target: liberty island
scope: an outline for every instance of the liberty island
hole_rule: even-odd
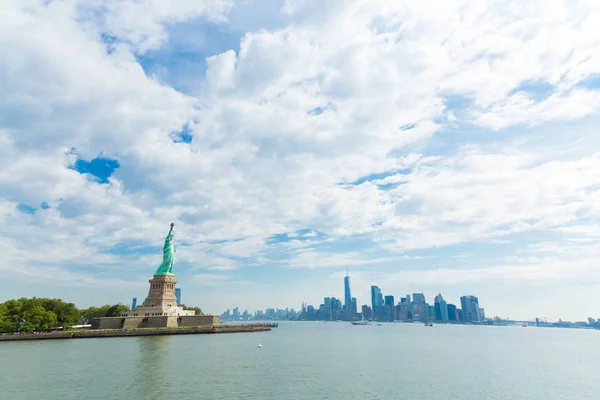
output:
[[[175,249],[172,242],[174,235],[174,223],[172,222],[163,247],[163,259],[150,282],[149,292],[143,304],[130,311],[124,313],[118,317],[105,317],[92,320],[92,329],[117,329],[140,328],[164,328],[171,327],[212,326],[220,324],[220,317],[212,315],[196,315],[194,310],[186,310],[182,307],[178,306],[175,292],[177,281],[174,276],[173,270]]]
[[[149,290],[147,296],[142,304],[130,310],[122,312],[120,316],[109,316],[94,318],[90,321],[91,329],[72,332],[55,331],[50,333],[44,332],[40,335],[24,335],[16,334],[0,336],[0,341],[75,338],[171,335],[184,334],[246,332],[267,331],[278,324],[226,325],[221,325],[220,316],[212,315],[196,315],[196,311],[185,309],[177,304],[176,289],[177,281],[173,272],[175,248],[172,242],[174,235],[174,222],[172,222],[163,247],[163,257],[162,261],[149,281]]]

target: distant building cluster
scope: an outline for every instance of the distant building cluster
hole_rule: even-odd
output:
[[[238,308],[227,310],[221,315],[221,321],[276,320],[333,321],[354,321],[363,320],[383,322],[392,322],[396,321],[411,322],[417,321],[428,322],[435,321],[444,323],[489,324],[497,325],[520,324],[524,326],[532,325],[537,326],[575,328],[593,328],[600,329],[600,319],[596,320],[590,317],[587,322],[569,322],[561,320],[551,323],[539,319],[523,321],[495,318],[486,318],[484,307],[480,306],[478,297],[471,295],[460,296],[460,305],[448,303],[443,297],[441,293],[434,297],[433,306],[427,302],[424,293],[407,294],[396,303],[394,295],[384,295],[378,286],[371,286],[371,302],[358,308],[356,298],[351,296],[351,282],[347,273],[344,279],[344,296],[343,301],[332,296],[324,298],[323,303],[316,307],[303,302],[299,312],[292,309],[276,309],[270,308],[252,313],[245,311],[241,314]]]
[[[371,286],[371,305],[365,304],[358,313],[356,307],[356,299],[352,297],[348,305],[342,305],[340,300],[333,297],[325,297],[323,303],[318,308],[308,305],[304,305],[299,319],[308,320],[352,321],[359,320],[375,320],[381,322],[406,321],[429,321],[475,323],[482,323],[486,320],[484,309],[480,307],[478,297],[470,295],[462,296],[460,308],[453,304],[448,304],[439,293],[435,298],[433,306],[428,303],[423,293],[408,294],[397,302],[393,295],[383,295],[381,289],[377,286]],[[349,296],[349,285],[345,283],[346,295]],[[347,276],[346,282],[350,281]]]
[[[375,320],[381,322],[406,321],[430,321],[476,323],[482,323],[485,319],[485,314],[483,308],[481,308],[477,297],[470,295],[461,297],[461,303],[460,308],[453,304],[448,304],[439,293],[435,298],[433,306],[427,303],[424,293],[407,294],[397,304],[393,295],[383,295],[381,289],[377,286],[371,286],[371,305],[365,304],[358,310],[357,299],[351,295],[351,283],[350,278],[347,273],[344,279],[344,301],[335,297],[325,297],[323,303],[316,307],[303,303],[301,311],[297,312],[293,309],[277,309],[269,308],[263,311],[257,311],[252,314],[247,311],[240,312],[237,307],[232,310],[227,310],[221,314],[221,321],[276,320],[348,321],[367,320]]]
[[[466,295],[460,298],[460,308],[453,304],[448,304],[439,293],[435,298],[433,306],[427,302],[424,293],[408,294],[397,302],[393,295],[384,295],[378,286],[371,286],[371,305],[364,304],[358,312],[356,298],[351,297],[350,278],[347,274],[344,278],[344,304],[334,297],[325,297],[323,303],[317,308],[310,305],[303,305],[299,319],[305,320],[344,321],[367,320],[375,320],[381,322],[406,321],[429,321],[475,323],[483,323],[486,319],[484,309],[480,307],[478,297],[470,295]]]
[[[238,321],[261,320],[267,320],[271,321],[278,320],[297,320],[299,314],[293,309],[286,308],[282,309],[267,308],[266,310],[260,310],[250,314],[247,309],[241,313],[237,307],[232,310],[227,310],[221,314],[221,321],[225,322],[228,321]]]

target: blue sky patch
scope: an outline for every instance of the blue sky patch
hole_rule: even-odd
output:
[[[99,183],[104,184],[108,183],[108,179],[120,165],[117,160],[101,157],[100,156],[88,161],[78,159],[73,166],[73,169],[82,174],[89,174],[95,177]]]
[[[238,53],[243,33],[231,31],[228,26],[206,22],[201,19],[195,19],[188,22],[166,25],[166,30],[169,40],[158,49],[149,51],[143,54],[137,54],[136,59],[148,76],[155,75],[163,82],[183,93],[190,94],[198,94],[202,87],[207,67],[206,58],[223,53],[229,50],[233,50]]]
[[[325,111],[330,110],[336,111],[336,107],[333,103],[329,102],[326,105],[322,106],[318,106],[311,110],[310,110],[306,112],[310,115],[317,116],[323,114]]]
[[[586,89],[593,90],[599,90],[600,88],[600,73],[596,73],[590,75],[581,81],[579,82],[577,86],[582,87]]]
[[[106,33],[102,33],[100,37],[102,42],[105,43],[106,47],[107,53],[110,54],[114,51],[115,44],[119,42],[119,40],[116,36],[110,35]]]
[[[190,132],[189,124],[185,124],[180,132],[173,132],[171,135],[172,140],[176,143],[191,143],[193,138],[193,137]]]
[[[277,234],[270,236],[265,242],[269,244],[289,242],[293,240],[298,240],[303,241],[321,239],[327,236],[312,229],[300,229],[293,233],[289,233],[289,232]]]
[[[311,115],[319,115],[323,114],[325,110],[324,108],[319,106],[307,112]]]
[[[371,174],[360,178],[353,182],[347,183],[342,183],[343,185],[347,184],[357,186],[365,182],[380,180],[384,179],[384,178],[398,174],[406,175],[411,173],[412,169],[408,168],[406,169],[401,169],[390,171],[386,171],[384,172]]]
[[[555,86],[545,82],[528,80],[529,81],[524,81],[518,86],[509,92],[509,95],[513,95],[517,93],[523,93],[528,96],[539,102],[544,100],[551,96],[555,90]]]
[[[387,190],[394,189],[403,184],[405,184],[402,182],[392,182],[394,183],[390,183],[378,185],[378,188],[381,190]]]
[[[32,215],[36,213],[37,209],[26,204],[21,203],[17,205],[17,210],[23,213],[30,214]]]

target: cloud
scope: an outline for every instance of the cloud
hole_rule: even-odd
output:
[[[225,281],[229,280],[229,276],[225,275],[207,273],[194,275],[193,279],[194,279],[196,283],[202,286],[207,286],[224,285]]]
[[[557,276],[577,280],[584,270],[539,265],[518,273],[510,259],[515,253],[545,253],[555,244],[571,243],[560,257],[570,254],[570,262],[591,265],[594,255],[576,257],[598,226],[600,147],[597,133],[599,93],[589,82],[600,72],[600,43],[597,39],[598,5],[590,1],[535,1],[511,6],[498,1],[415,3],[289,0],[266,4],[262,19],[240,20],[239,13],[253,4],[215,0],[178,2],[167,7],[160,1],[74,2],[6,1],[0,7],[0,29],[1,73],[0,128],[0,238],[16,273],[41,281],[54,271],[63,271],[68,281],[113,282],[103,273],[118,271],[122,279],[139,280],[143,270],[151,271],[160,261],[160,247],[170,220],[176,222],[178,272],[203,285],[257,282],[259,276],[275,276],[273,285],[290,285],[279,271],[301,278],[323,279],[322,267],[354,266],[360,270],[382,272],[365,280],[397,276],[418,286],[436,278],[428,262],[444,251],[465,256],[474,275],[526,282]],[[190,53],[171,56],[195,59],[194,90],[177,90],[153,72],[153,63],[171,74],[168,51],[182,37],[168,34],[183,24],[191,28],[185,40]],[[207,38],[193,36],[208,24],[227,38],[240,37],[239,43],[225,42],[217,54],[197,53]],[[455,265],[436,271],[459,288],[477,284]],[[111,160],[113,168],[99,179],[78,172],[93,160]],[[496,264],[472,250],[485,245],[509,252],[495,256]]]
[[[209,21],[227,23],[226,15],[232,6],[232,2],[223,0],[203,0],[197,1],[183,0],[168,6],[160,0],[146,0],[142,1],[130,0],[116,2],[102,0],[80,1],[81,15],[88,17],[99,26],[105,35],[109,35],[116,40],[130,43],[136,52],[142,53],[159,48],[169,39],[165,28],[165,24],[172,24],[200,18]],[[102,12],[98,12],[99,8]]]

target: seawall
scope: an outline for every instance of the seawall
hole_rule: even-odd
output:
[[[111,330],[86,330],[70,332],[56,332],[33,334],[6,334],[0,335],[0,341],[35,340],[74,339],[97,338],[126,337],[149,336],[199,334],[239,333],[252,332],[260,332],[269,331],[278,324],[254,324],[252,325],[226,325],[199,327],[173,328],[133,329]]]

